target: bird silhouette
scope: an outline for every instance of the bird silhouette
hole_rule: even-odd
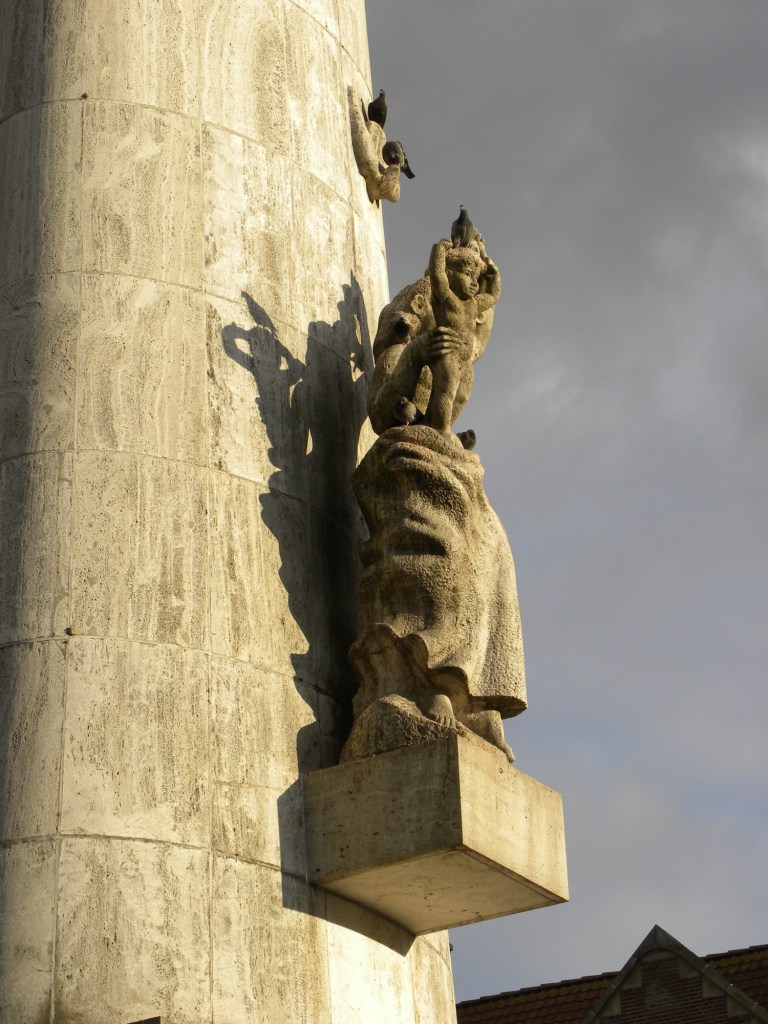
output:
[[[415,175],[410,168],[407,157],[400,141],[389,141],[382,147],[382,156],[386,164],[390,166],[399,166],[404,174],[410,179],[414,179]]]
[[[454,247],[466,247],[478,234],[477,230],[469,217],[467,208],[461,203],[459,216],[453,223],[451,227],[451,240]]]
[[[417,408],[415,404],[405,397],[401,397],[395,404],[394,414],[396,419],[401,423],[408,426],[418,422],[423,419],[423,413]]]
[[[380,90],[379,96],[374,100],[369,103],[367,111],[369,121],[372,121],[378,124],[383,128],[385,124],[387,115],[387,107],[384,90]]]
[[[467,429],[469,430],[458,432],[457,435],[464,449],[470,451],[474,449],[476,445],[476,432],[472,429]]]

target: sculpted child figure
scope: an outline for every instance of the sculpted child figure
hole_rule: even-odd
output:
[[[484,254],[483,245],[455,248],[450,240],[444,239],[433,245],[428,269],[432,308],[436,327],[445,329],[442,335],[452,337],[454,343],[446,352],[431,361],[432,389],[423,422],[441,432],[448,432],[455,417],[454,410],[465,405],[471,391],[474,376],[473,365],[482,353],[479,343],[478,326],[484,322],[484,314],[494,306],[500,296],[500,277],[496,265]]]
[[[373,428],[379,434],[391,427],[407,423],[422,423],[446,434],[469,398],[474,378],[473,363],[481,357],[491,332],[495,304],[500,296],[500,276],[497,267],[487,255],[481,238],[477,235],[467,246],[454,246],[446,239],[433,246],[428,269],[420,280],[404,288],[381,313],[374,345],[375,369],[369,395],[368,410]]]

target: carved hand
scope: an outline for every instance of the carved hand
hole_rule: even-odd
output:
[[[411,342],[410,349],[416,349],[416,354],[424,366],[444,356],[459,352],[463,346],[463,340],[457,332],[448,327],[440,326],[433,329],[428,333],[420,335]]]

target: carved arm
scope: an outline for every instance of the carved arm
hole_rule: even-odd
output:
[[[446,271],[446,253],[452,243],[447,239],[443,239],[434,244],[431,251],[428,272],[433,295],[444,301],[450,296],[450,288]]]

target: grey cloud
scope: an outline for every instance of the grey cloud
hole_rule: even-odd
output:
[[[478,0],[474,2],[367,0],[374,84],[387,89],[391,125],[420,173],[385,215],[391,288],[395,290],[422,273],[430,247],[465,201],[503,275],[503,291],[494,330],[461,425],[475,427],[489,495],[510,534],[518,572],[531,709],[507,729],[521,768],[565,793],[573,891],[571,905],[456,932],[456,979],[460,998],[621,966],[655,921],[700,953],[766,941],[763,866],[768,852],[765,665],[768,658],[768,549],[765,524],[768,493],[768,10],[763,0]]]

